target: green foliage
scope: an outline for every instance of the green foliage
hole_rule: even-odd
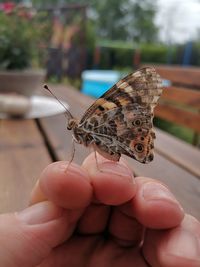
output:
[[[124,0],[123,2],[119,0],[111,0],[107,1],[107,0],[96,1],[92,0],[92,7],[95,11],[97,16],[96,19],[96,26],[98,34],[101,38],[108,38],[112,40],[126,40],[128,35],[128,30],[127,23],[125,17],[128,15],[126,6],[128,5],[129,0]]]
[[[141,62],[144,63],[166,63],[168,58],[169,52],[169,47],[165,45],[157,44],[144,44],[139,46],[141,47],[139,48],[141,56]],[[175,48],[170,48],[170,53],[172,58],[174,58],[176,50]]]
[[[147,0],[137,0],[139,1],[134,1],[134,3],[131,8],[133,16],[133,18],[131,22],[131,31],[130,35],[131,35],[134,42],[141,43],[141,42],[146,43],[156,42],[157,38],[158,28],[156,27],[154,23],[154,19],[156,11],[156,7],[155,2]]]
[[[193,143],[194,133],[192,130],[182,126],[180,126],[171,122],[169,122],[159,118],[154,118],[154,125],[159,128],[181,139],[191,144]]]
[[[11,16],[0,12],[0,65],[1,69],[16,69],[16,68],[20,69],[28,66],[29,62],[28,60],[30,57],[31,50],[30,31],[27,26],[27,22],[15,15]]]
[[[38,24],[37,20],[34,18],[31,19],[18,12],[19,11],[15,10],[10,14],[4,14],[2,11],[0,14],[0,69],[6,70],[19,69],[23,69],[29,67],[32,63],[37,61],[38,53],[38,45],[41,41],[46,31],[43,27],[43,25]]]
[[[99,42],[98,44],[101,48],[101,56],[100,65],[99,67],[103,69],[112,68],[123,69],[121,68],[133,67],[133,60],[135,51],[138,49],[140,50],[141,58],[141,62],[142,64],[147,63],[158,63],[163,64],[167,62],[169,51],[169,47],[165,46],[166,45],[154,44],[143,44],[138,47],[137,45],[137,47],[132,43],[125,43],[121,44],[121,42],[110,42],[106,41],[108,42]],[[170,48],[171,50],[171,55],[174,59],[176,53],[176,49],[174,48]]]
[[[133,64],[133,58],[134,50],[130,51],[130,49],[118,49],[118,50],[114,58],[114,59],[116,63],[116,65],[121,66],[127,67],[128,66],[132,66]]]
[[[94,0],[92,1],[93,5],[92,6],[96,12],[97,16],[96,24],[97,28],[98,36],[104,38],[108,38],[112,40],[123,40],[125,41],[132,40],[135,42],[151,42],[156,40],[157,33],[157,29],[154,23],[154,19],[156,8],[152,1],[146,0],[123,0],[125,1],[117,0],[109,0],[111,1],[103,0],[100,1]]]
[[[86,21],[86,41],[87,47],[88,49],[92,49],[93,50],[95,46],[96,40],[95,32],[94,21],[90,20]]]

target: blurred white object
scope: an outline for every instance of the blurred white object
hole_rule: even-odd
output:
[[[60,104],[59,104],[57,100],[50,97],[40,96],[31,96],[33,97],[29,98],[30,104],[30,109],[27,111],[28,112],[23,114],[23,118],[28,119],[32,119],[39,118],[56,115],[59,114],[66,112],[65,111],[64,107]],[[0,118],[3,119],[9,118],[10,116],[9,114],[3,113],[1,109],[0,110]],[[62,101],[62,102],[67,109],[69,108],[69,106],[66,102]]]
[[[21,95],[5,94],[0,94],[0,112],[12,116],[22,116],[27,113],[30,109],[31,107],[31,103],[29,99],[29,98],[26,97]]]

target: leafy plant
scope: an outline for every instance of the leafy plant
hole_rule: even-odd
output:
[[[0,11],[0,69],[5,70],[24,69],[31,66],[33,62],[35,63],[39,58],[39,53],[38,44],[40,44],[43,37],[45,31],[45,27],[43,24],[39,24],[37,17],[28,9],[21,7],[15,6],[12,11],[8,13]]]

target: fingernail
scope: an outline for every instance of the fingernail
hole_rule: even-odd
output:
[[[41,202],[27,208],[22,211],[17,213],[17,216],[20,220],[29,225],[32,225],[46,223],[50,221],[54,220],[61,217],[63,209],[56,206],[52,203],[48,201],[44,201],[46,202]]]
[[[172,203],[177,205],[180,206],[180,205],[176,199],[173,195],[168,189],[168,188],[161,184],[157,183],[157,184],[150,182],[148,183],[146,183],[143,187],[143,195],[144,199],[148,201],[165,200]]]
[[[166,247],[166,253],[175,256],[177,256],[188,259],[199,260],[200,262],[200,238],[199,238],[189,231],[185,230],[180,230],[175,234],[174,238],[169,238],[169,240]]]
[[[80,167],[77,167],[77,165],[75,163],[63,162],[61,163],[58,165],[57,164],[57,168],[60,169],[58,170],[66,173],[72,172],[77,174],[78,175],[82,174],[81,169],[80,171]]]
[[[103,173],[106,173],[119,176],[128,177],[129,177],[130,182],[133,182],[134,178],[133,180],[133,174],[131,170],[124,166],[120,164],[116,163],[105,162],[99,165],[99,171]]]

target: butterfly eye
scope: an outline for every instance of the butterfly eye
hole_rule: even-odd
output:
[[[139,119],[134,120],[132,123],[134,126],[140,126],[142,123],[143,122]]]
[[[136,152],[140,153],[143,152],[144,148],[145,147],[141,144],[139,143],[135,145],[135,148]]]

